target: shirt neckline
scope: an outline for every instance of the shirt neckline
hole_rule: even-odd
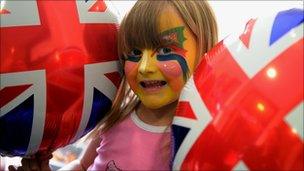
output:
[[[135,125],[144,130],[150,132],[157,133],[161,133],[170,132],[170,129],[166,128],[169,126],[156,126],[148,124],[144,122],[139,118],[135,112],[134,110],[130,115],[131,115],[131,119],[134,123]]]

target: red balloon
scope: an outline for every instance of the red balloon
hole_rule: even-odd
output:
[[[1,26],[0,30],[1,36],[0,76],[1,80],[0,98],[0,155],[30,155],[36,152],[52,151],[57,148],[73,142],[92,129],[110,108],[120,80],[118,69],[118,59],[116,46],[117,28],[117,19],[111,10],[109,5],[102,1],[60,1],[1,1]]]
[[[292,9],[287,11],[283,11],[273,16],[255,19],[248,22],[244,33],[236,37],[231,36],[216,45],[204,58],[193,75],[187,83],[182,93],[173,123],[174,143],[174,153],[173,170],[304,170],[303,161],[304,154],[303,142],[303,10]]]

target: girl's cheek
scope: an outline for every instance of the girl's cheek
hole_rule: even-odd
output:
[[[158,67],[164,75],[166,77],[170,79],[171,78],[175,78],[175,79],[180,76],[183,75],[181,67],[178,63],[177,61],[162,61],[157,63]]]
[[[127,61],[125,63],[124,70],[126,77],[127,80],[132,89],[134,88],[135,90],[136,86],[136,80],[138,63],[137,62],[133,62]]]
[[[139,63],[127,61],[125,62],[124,71],[127,76],[131,74],[132,75],[134,75],[136,72],[137,64]]]
[[[178,63],[177,61],[161,61],[163,62],[159,62],[158,65],[159,68],[163,74],[167,79],[167,81],[169,85],[172,89],[174,91],[179,93],[184,85],[183,74],[181,67]]]

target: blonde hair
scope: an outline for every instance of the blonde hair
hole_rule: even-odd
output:
[[[217,41],[218,34],[217,31],[217,26],[214,14],[207,1],[180,1],[168,0],[166,1],[137,1],[136,3],[130,11],[124,18],[120,26],[118,36],[118,53],[123,67],[124,65],[124,56],[134,48],[149,48],[154,49],[159,47],[164,43],[160,36],[158,25],[158,21],[161,12],[166,9],[167,5],[170,5],[176,8],[176,9],[196,38],[198,51],[197,63],[200,57],[214,46]],[[97,128],[103,132],[105,132],[125,118],[139,103],[139,99],[131,90],[124,76],[123,78],[112,106],[111,110],[104,119],[98,124]]]

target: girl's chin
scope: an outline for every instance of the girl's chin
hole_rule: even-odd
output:
[[[154,109],[160,109],[164,107],[166,107],[174,102],[178,101],[176,100],[178,99],[170,99],[169,101],[167,100],[163,101],[156,99],[155,100],[149,99],[151,100],[146,99],[145,100],[141,100],[142,104],[147,108],[156,110]]]

